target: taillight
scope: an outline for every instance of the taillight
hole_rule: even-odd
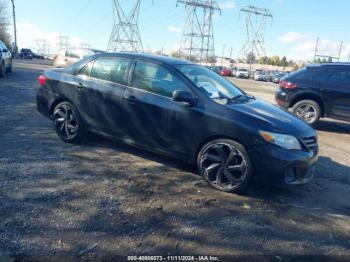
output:
[[[42,86],[46,84],[46,82],[47,78],[43,75],[40,75],[38,78],[38,83]]]
[[[290,82],[282,80],[281,80],[279,84],[281,88],[288,89],[293,89],[297,87],[297,84]]]

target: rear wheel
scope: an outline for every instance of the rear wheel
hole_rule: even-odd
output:
[[[62,102],[55,107],[52,118],[54,124],[54,128],[59,137],[65,142],[74,143],[80,142],[83,136],[83,131],[82,122],[78,110],[74,106],[74,105],[69,102]]]
[[[198,154],[197,161],[199,172],[208,183],[213,187],[221,191],[238,193],[242,192],[246,188],[250,181],[252,176],[252,166],[247,152],[242,145],[232,140],[226,139],[219,139],[210,142],[203,147]]]
[[[312,100],[302,100],[295,104],[292,108],[292,112],[297,116],[309,124],[312,125],[318,122],[321,116],[321,109],[320,105],[316,102]]]

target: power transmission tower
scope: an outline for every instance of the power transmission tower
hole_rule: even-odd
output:
[[[45,56],[48,56],[50,52],[50,46],[47,40],[45,39],[36,39],[35,41],[37,45],[37,50],[38,54]]]
[[[187,14],[185,24],[183,31],[181,43],[179,53],[180,56],[192,61],[202,63],[203,61],[208,62],[208,60],[215,57],[215,52],[213,30],[213,15],[217,10],[221,14],[221,10],[216,1],[210,0],[177,0],[177,7],[180,3],[184,4],[187,11]]]
[[[333,60],[334,59],[338,61],[339,63],[341,56],[342,49],[343,45],[343,42],[340,42],[339,50],[338,52],[338,56],[333,56],[322,54],[319,53],[319,47],[320,41],[319,37],[317,37],[315,50],[314,57],[314,63],[316,63],[317,58],[321,58],[325,59],[325,58]]]
[[[69,46],[69,38],[70,37],[61,35],[59,36],[58,37],[58,44],[57,44],[60,50],[61,49],[67,49]]]
[[[143,52],[143,47],[140,35],[138,26],[138,22],[140,10],[141,0],[136,0],[133,7],[127,16],[118,0],[113,0],[113,9],[114,23],[112,33],[108,44],[107,51],[118,52],[128,51],[137,52]]]
[[[273,20],[273,15],[269,9],[261,8],[250,5],[241,9],[240,13],[244,12],[246,15],[246,29],[247,39],[240,53],[246,58],[250,53],[250,58],[248,62],[252,64],[253,57],[259,58],[266,56],[265,44],[264,42],[267,23],[269,19]]]

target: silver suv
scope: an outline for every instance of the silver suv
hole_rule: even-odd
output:
[[[1,41],[0,42],[0,77],[4,77],[6,72],[8,73],[12,72],[12,55],[5,44]]]

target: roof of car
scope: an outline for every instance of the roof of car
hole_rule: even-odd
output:
[[[119,53],[109,53],[99,54],[96,56],[121,56],[133,58],[137,59],[138,58],[156,61],[161,62],[172,65],[189,64],[195,64],[189,61],[171,57],[158,55],[149,54],[141,53],[125,52],[121,52]]]
[[[333,62],[329,63],[315,64],[310,64],[306,66],[308,67],[318,67],[333,66],[350,66],[350,63],[344,62]]]

